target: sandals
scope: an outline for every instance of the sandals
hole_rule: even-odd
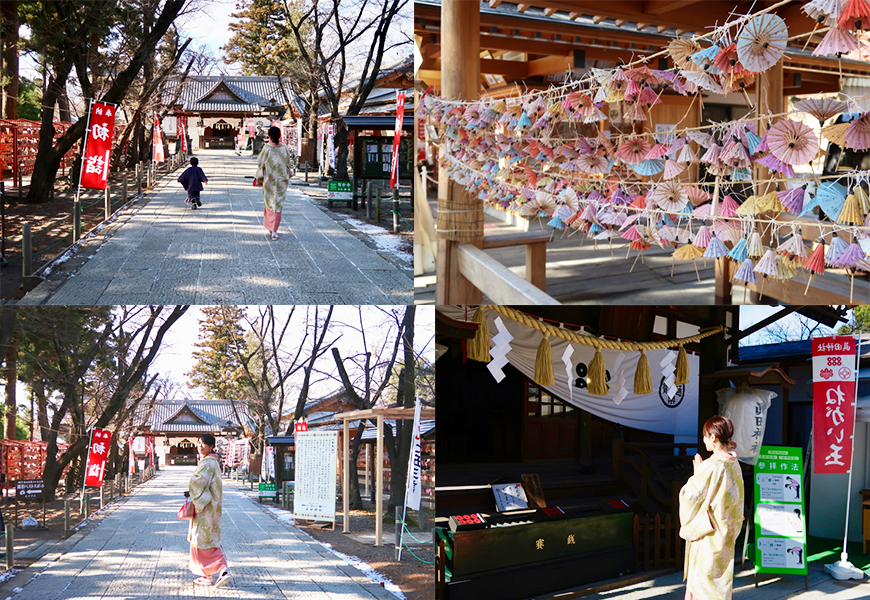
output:
[[[220,588],[224,586],[231,581],[232,577],[230,575],[227,571],[223,571],[219,576],[213,587]]]
[[[277,232],[272,232],[271,235],[271,240],[276,241],[274,240],[278,240],[279,237]]]
[[[199,585],[211,585],[212,583],[211,577],[207,577],[204,576],[197,578],[194,580],[194,584]]]

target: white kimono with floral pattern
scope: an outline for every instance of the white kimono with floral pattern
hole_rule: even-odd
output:
[[[190,497],[194,504],[196,516],[190,521],[188,539],[192,546],[203,549],[221,547],[222,492],[221,469],[216,455],[211,454],[202,459],[189,482],[189,489]]]
[[[735,543],[744,521],[744,488],[740,466],[735,456],[726,458],[719,454],[715,454],[703,463],[680,491],[680,515],[681,525],[680,536],[687,541],[685,557],[684,574],[688,589],[696,600],[730,600],[732,595]]]

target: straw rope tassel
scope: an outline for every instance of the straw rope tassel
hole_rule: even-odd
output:
[[[684,346],[680,345],[676,363],[675,380],[675,385],[682,385],[688,383],[689,379],[689,366],[686,352]]]
[[[478,306],[471,321],[479,325],[474,338],[469,342],[467,350],[469,359],[482,362],[490,362],[491,358],[490,351],[490,339],[484,306]]]
[[[641,349],[641,354],[639,358],[635,374],[634,387],[634,393],[640,395],[650,394],[652,391],[652,381],[650,368],[648,358],[646,357],[645,350]]]
[[[552,361],[552,353],[548,335],[544,334],[537,350],[534,374],[534,381],[541,386],[553,386],[555,383],[554,371]]]
[[[593,395],[603,396],[607,394],[609,390],[606,380],[606,365],[604,357],[601,351],[600,347],[596,346],[596,351],[589,367],[588,376],[590,380],[588,388],[588,392]]]

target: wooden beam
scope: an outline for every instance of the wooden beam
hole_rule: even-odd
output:
[[[680,1],[664,0],[650,0],[642,3],[642,11],[647,14],[654,15],[658,15],[668,13],[685,8],[700,1],[701,0],[684,0]]]
[[[498,8],[499,4],[500,6],[503,0],[489,0],[489,2],[490,8],[494,8],[492,9]]]
[[[548,57],[535,60],[528,62],[528,68],[527,73],[529,77],[553,75],[559,73],[563,73],[573,68],[573,56],[548,56]]]
[[[774,314],[758,322],[746,329],[733,333],[727,342],[727,345],[732,345],[760,330],[801,309],[803,306],[790,306],[786,307]]]
[[[599,15],[594,15],[592,19],[593,23],[597,25],[598,24],[604,21],[607,17]]]
[[[519,304],[556,305],[560,303],[488,255],[482,250],[469,244],[461,244],[459,248],[459,258],[460,270],[464,276],[487,296],[492,302],[499,304]]]
[[[556,13],[557,12],[556,9],[548,8],[546,8],[544,12],[545,16],[549,17]]]
[[[518,5],[518,12],[521,13],[525,13],[532,5],[528,3],[521,3],[519,4]]]

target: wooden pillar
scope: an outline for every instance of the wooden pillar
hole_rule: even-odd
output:
[[[765,72],[760,74],[756,80],[757,98],[757,114],[762,115],[783,113],[785,109],[785,101],[783,84],[783,61],[778,61],[775,65]],[[754,194],[760,196],[778,189],[778,184],[766,181],[769,179],[782,177],[778,174],[771,173],[767,167],[753,163],[753,176],[758,183],[755,187]],[[762,237],[762,241],[765,246],[771,246],[771,236],[770,231],[758,230]],[[762,300],[757,292],[751,292],[750,297],[752,303],[757,303]],[[772,118],[772,123],[779,121],[781,117]],[[759,135],[763,135],[763,131],[759,131]]]
[[[483,234],[483,206],[480,200],[471,196],[464,187],[451,182],[442,170],[439,176],[438,195],[438,250],[436,296],[438,304],[471,303],[480,303],[481,293],[460,274],[458,244],[469,243],[482,248]],[[449,99],[473,100],[479,98],[480,76],[480,3],[466,0],[443,0],[441,10],[442,64],[442,95]]]
[[[383,437],[384,417],[380,413],[377,417],[376,448],[376,500],[375,521],[376,537],[375,546],[382,546],[383,522],[383,452],[384,448],[383,441]]]
[[[350,533],[349,522],[349,497],[350,493],[349,478],[349,460],[350,455],[349,448],[349,422],[346,417],[343,421],[342,462],[343,460],[342,487],[343,509],[343,533]]]

